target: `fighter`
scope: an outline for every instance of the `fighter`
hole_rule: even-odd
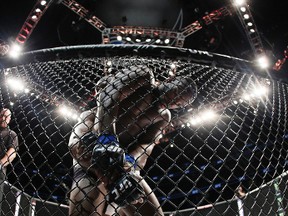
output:
[[[163,215],[160,203],[147,182],[141,177],[140,172],[144,167],[150,154],[171,121],[171,114],[170,109],[182,108],[191,104],[197,96],[197,88],[194,81],[186,77],[177,77],[166,82],[157,83],[151,70],[147,66],[139,65],[118,71],[114,76],[111,75],[103,78],[98,82],[97,107],[82,113],[80,120],[73,128],[68,145],[74,161],[74,182],[71,189],[70,196],[69,212],[70,216],[91,215],[110,215],[114,214],[123,215]]]

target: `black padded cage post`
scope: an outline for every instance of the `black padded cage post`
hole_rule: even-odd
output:
[[[18,156],[8,168],[1,210],[4,215],[68,215],[69,192],[72,182],[72,158],[68,150],[67,144],[72,128],[76,122],[76,118],[68,118],[59,113],[59,109],[63,104],[70,107],[70,117],[95,106],[93,96],[96,82],[102,77],[128,67],[141,64],[150,67],[158,80],[163,81],[172,76],[184,76],[192,78],[198,87],[198,96],[189,108],[172,112],[172,122],[174,126],[163,138],[160,144],[156,146],[141,174],[148,183],[157,197],[166,215],[285,215],[287,211],[287,154],[288,146],[287,103],[288,83],[265,72],[258,71],[251,62],[214,53],[190,49],[181,49],[155,46],[115,45],[85,46],[65,47],[41,50],[23,54],[18,61],[1,58],[4,68],[0,70],[1,84],[0,88],[1,106],[12,109],[12,120],[10,127],[19,135],[19,147]],[[8,85],[11,78],[16,78],[25,83],[25,88],[15,89]],[[211,108],[214,112],[213,118],[202,112]]]

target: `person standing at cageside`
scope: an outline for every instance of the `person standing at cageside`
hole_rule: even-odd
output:
[[[0,216],[3,215],[2,212],[2,204],[5,199],[4,198],[4,183],[6,179],[6,175],[7,165],[11,164],[14,159],[16,158],[18,146],[19,145],[18,141],[18,137],[16,133],[8,127],[11,120],[11,116],[12,114],[10,110],[6,108],[2,108],[0,112]]]

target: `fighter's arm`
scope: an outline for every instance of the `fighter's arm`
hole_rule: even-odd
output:
[[[145,66],[139,65],[141,66],[133,66],[128,69],[124,69],[116,74],[114,78],[115,79],[107,80],[107,81],[106,87],[102,90],[104,94],[101,94],[104,104],[106,104],[112,100],[105,100],[105,98],[108,99],[113,99],[114,103],[118,101],[120,101],[127,97],[137,89],[143,86],[151,86],[155,85],[155,80],[154,75],[150,69],[146,66]]]
[[[8,147],[7,145],[7,150],[4,156],[1,158],[0,163],[0,171],[2,167],[6,167],[7,165],[12,163],[12,161],[16,158],[17,154],[18,147],[19,143],[18,142],[18,138],[17,134],[13,131],[11,131],[10,136],[12,141]]]
[[[4,156],[0,161],[0,169],[2,166],[5,167],[13,161],[16,157],[16,149],[12,147],[8,149]]]
[[[128,69],[124,69],[116,74],[113,80],[107,83],[106,87],[100,92],[98,99],[98,105],[97,122],[99,119],[99,124],[95,123],[95,129],[101,133],[103,131],[108,131],[115,134],[115,128],[113,128],[115,122],[117,117],[118,112],[119,104],[122,100],[128,97],[139,88],[144,86],[151,87],[151,90],[155,85],[155,80],[153,72],[146,66],[141,65],[137,66],[133,66]]]
[[[68,146],[71,154],[74,159],[83,167],[88,168],[91,164],[91,154],[83,143],[81,139],[85,134],[91,131],[92,131],[95,119],[95,115],[94,111],[86,111],[81,114],[78,122],[73,128],[70,136]]]

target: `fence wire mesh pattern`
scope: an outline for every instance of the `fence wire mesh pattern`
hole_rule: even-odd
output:
[[[15,160],[7,168],[6,179],[1,182],[4,187],[1,205],[2,215],[101,215],[105,213],[110,215],[284,215],[287,210],[287,142],[288,138],[287,121],[287,95],[288,85],[284,82],[263,77],[253,74],[197,63],[176,57],[150,56],[138,56],[136,51],[130,55],[117,55],[117,49],[108,55],[104,55],[70,57],[28,62],[1,70],[1,83],[0,94],[2,107],[8,107],[12,112],[10,128],[18,134],[19,146]],[[167,95],[172,88],[178,92],[171,99]],[[186,104],[180,107],[181,99],[185,99]],[[111,131],[116,132],[116,137],[112,136]],[[155,82],[150,77],[154,74]],[[96,129],[95,133],[87,133]],[[70,141],[77,138],[78,142]]]

